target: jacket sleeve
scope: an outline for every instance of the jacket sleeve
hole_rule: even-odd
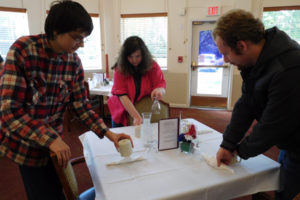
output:
[[[232,151],[236,150],[238,144],[244,136],[251,125],[254,119],[254,115],[252,114],[252,110],[248,104],[247,102],[247,98],[245,94],[243,94],[237,102],[234,107],[231,120],[225,131],[223,135],[223,140],[220,146],[230,151]]]
[[[84,74],[83,69],[81,63],[81,62],[78,57],[77,59],[78,59],[77,63],[79,63],[79,65],[77,75],[75,81],[74,87],[72,92],[72,96],[73,106],[77,115],[81,120],[84,123],[101,138],[103,138],[105,133],[108,129],[103,120],[98,114],[93,111],[91,106],[87,98],[87,94],[85,90],[84,81]]]
[[[114,74],[114,81],[113,86],[111,92],[114,95],[128,94],[129,93],[127,85],[128,79],[127,81],[127,77],[126,77],[120,73],[117,69],[115,69]]]
[[[300,86],[299,82],[300,72],[300,67],[281,72],[274,76],[268,89],[268,101],[261,118],[258,123],[254,127],[252,133],[241,142],[238,147],[238,153],[242,158],[246,159],[250,157],[253,157],[264,152],[274,145],[283,145],[284,147],[293,148],[292,146],[295,142],[296,133],[299,134],[300,105]]]

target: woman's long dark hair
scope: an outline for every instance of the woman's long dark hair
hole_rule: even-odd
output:
[[[132,36],[127,38],[122,46],[118,59],[117,63],[113,66],[113,69],[117,67],[119,71],[123,74],[127,76],[129,75],[133,75],[135,73],[136,69],[132,66],[128,60],[128,56],[129,56],[136,51],[139,50],[141,51],[142,60],[138,67],[137,68],[138,72],[143,75],[144,74],[152,68],[152,64],[153,60],[152,56],[150,52],[145,44],[142,39],[137,36]]]

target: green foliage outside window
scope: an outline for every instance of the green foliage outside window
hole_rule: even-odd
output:
[[[284,10],[280,11],[276,11],[264,12],[263,15],[263,22],[265,26],[266,29],[271,27],[276,26],[281,30],[285,31],[290,37],[300,43],[300,10]]]

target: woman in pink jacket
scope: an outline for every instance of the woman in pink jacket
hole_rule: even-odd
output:
[[[158,100],[162,99],[162,98],[165,93],[166,83],[160,67],[153,59],[151,54],[142,39],[136,36],[133,36],[126,39],[121,49],[117,64],[113,67],[114,71],[114,83],[111,91],[112,95],[108,101],[108,105],[112,118],[112,127],[126,126],[128,121],[127,117],[127,113],[132,116],[134,125],[140,125],[142,122],[142,118],[133,104],[138,101],[143,97],[150,94],[152,99],[156,98]]]

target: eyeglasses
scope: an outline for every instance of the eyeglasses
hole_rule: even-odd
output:
[[[88,40],[88,38],[85,38],[80,35],[76,35],[69,33],[67,34],[77,43],[86,43]]]

